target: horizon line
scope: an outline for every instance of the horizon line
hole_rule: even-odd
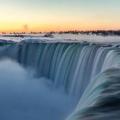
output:
[[[20,31],[22,30],[18,31],[1,31],[0,29],[0,33],[53,33],[66,32],[86,32],[99,31],[120,31],[120,29],[98,29],[84,30],[76,30],[78,29],[72,30],[73,29],[69,30],[63,30],[55,31],[57,30],[43,31],[31,31],[33,30],[29,31]]]

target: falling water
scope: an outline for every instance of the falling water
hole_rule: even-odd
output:
[[[0,58],[3,59],[7,58],[11,59],[15,61],[21,65],[27,70],[34,70],[34,77],[38,79],[39,78],[45,78],[49,80],[54,88],[55,89],[63,89],[64,93],[68,96],[72,96],[72,100],[73,99],[77,100],[78,105],[76,106],[75,111],[73,108],[73,113],[66,119],[68,120],[93,120],[100,116],[101,118],[107,116],[108,116],[107,111],[108,113],[107,105],[105,106],[103,105],[108,103],[113,100],[108,99],[112,97],[117,98],[118,86],[115,90],[115,96],[114,93],[113,86],[118,84],[119,86],[120,60],[120,49],[113,46],[104,46],[101,44],[96,44],[74,43],[19,43],[13,46],[1,47],[0,50]],[[113,117],[117,114],[113,112]],[[104,116],[104,108],[106,113]],[[109,92],[112,90],[112,91],[111,95]],[[98,112],[98,117],[97,114],[97,110]],[[115,78],[115,82],[113,81]],[[95,113],[93,112],[96,111]]]

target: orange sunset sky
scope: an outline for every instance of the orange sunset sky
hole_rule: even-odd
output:
[[[120,29],[120,0],[0,0],[0,32],[20,32],[24,31],[28,32],[33,31],[39,32],[40,31],[56,31],[75,30],[87,30],[106,29],[104,30],[112,29],[116,30]]]

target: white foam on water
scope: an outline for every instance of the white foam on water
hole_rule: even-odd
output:
[[[52,83],[48,79],[44,78],[36,79],[27,71],[17,63],[13,61],[9,60],[4,60],[0,61],[0,120],[64,120],[72,111],[75,105],[73,100],[72,97],[66,95],[62,90],[58,90],[53,87]]]

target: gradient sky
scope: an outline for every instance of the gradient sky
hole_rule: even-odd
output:
[[[0,0],[0,31],[4,31],[8,32],[13,31],[49,31],[54,30],[52,31],[69,30],[85,30],[106,29],[120,29],[120,0]]]

